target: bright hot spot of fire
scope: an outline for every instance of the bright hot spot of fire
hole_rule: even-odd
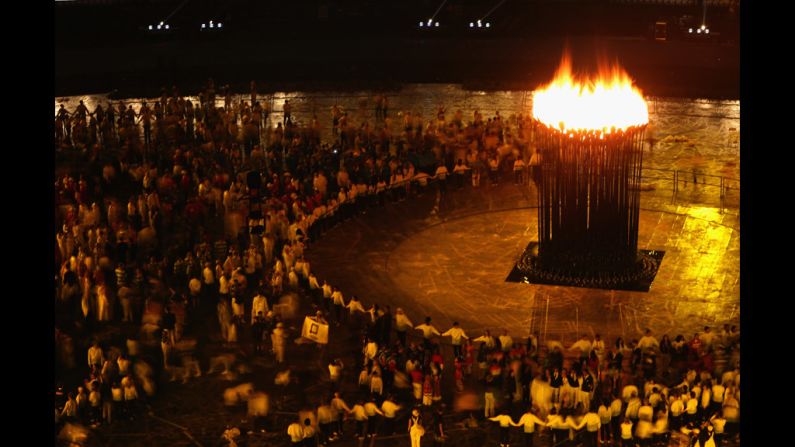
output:
[[[570,57],[565,54],[553,80],[533,93],[533,117],[551,128],[559,129],[567,133],[571,131],[608,133],[612,130],[625,130],[630,127],[648,124],[648,106],[640,91],[632,85],[632,81],[627,73],[617,65],[609,66],[600,66],[596,77],[573,77]]]

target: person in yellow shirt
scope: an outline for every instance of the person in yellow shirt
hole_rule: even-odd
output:
[[[528,411],[522,415],[519,421],[515,423],[512,422],[512,426],[523,427],[524,438],[525,442],[525,447],[533,447],[533,437],[535,430],[535,425],[545,426],[546,422],[541,420],[533,411],[532,409],[528,409]]]
[[[297,421],[292,423],[288,426],[287,433],[291,441],[291,445],[295,447],[302,446],[304,441],[304,434],[303,427]]]
[[[509,415],[501,414],[496,416],[488,418],[489,420],[497,422],[500,424],[500,447],[508,447],[510,443],[510,432],[509,427],[517,425],[512,419]]]

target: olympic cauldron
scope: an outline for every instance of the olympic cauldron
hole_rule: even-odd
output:
[[[638,249],[640,188],[644,135],[648,120],[648,107],[640,91],[634,87],[628,75],[617,66],[601,68],[596,79],[576,79],[572,76],[570,59],[566,55],[553,81],[533,93],[534,142],[541,158],[536,184],[538,195],[538,241],[530,243],[509,276],[508,281],[608,289],[648,291],[665,252]]]

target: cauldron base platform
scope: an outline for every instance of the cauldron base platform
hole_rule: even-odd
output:
[[[541,264],[538,254],[538,242],[530,242],[506,279],[506,282],[520,282],[524,283],[613,290],[648,292],[660,266],[665,252],[658,250],[638,250],[636,260],[625,268],[606,271],[602,269],[596,274],[602,264],[597,261],[592,257],[589,261],[592,265],[583,265],[569,269],[552,268],[544,268]]]

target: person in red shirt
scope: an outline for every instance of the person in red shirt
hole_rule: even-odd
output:
[[[441,391],[441,370],[434,370],[432,375],[433,387],[432,402],[438,402],[442,400]]]
[[[412,381],[413,393],[416,401],[421,401],[422,399],[423,375],[422,371],[418,369],[413,369],[410,373]]]
[[[428,406],[432,405],[433,401],[433,379],[431,374],[426,374],[424,378],[422,397],[422,403],[424,406]]]
[[[433,355],[431,357],[431,362],[437,365],[438,365],[439,369],[442,370],[444,369],[444,361],[437,344],[436,350],[435,348]]]
[[[455,380],[456,392],[461,393],[464,389],[464,381],[463,383],[464,375],[463,371],[464,363],[459,357],[454,360],[455,371],[454,376]]]

